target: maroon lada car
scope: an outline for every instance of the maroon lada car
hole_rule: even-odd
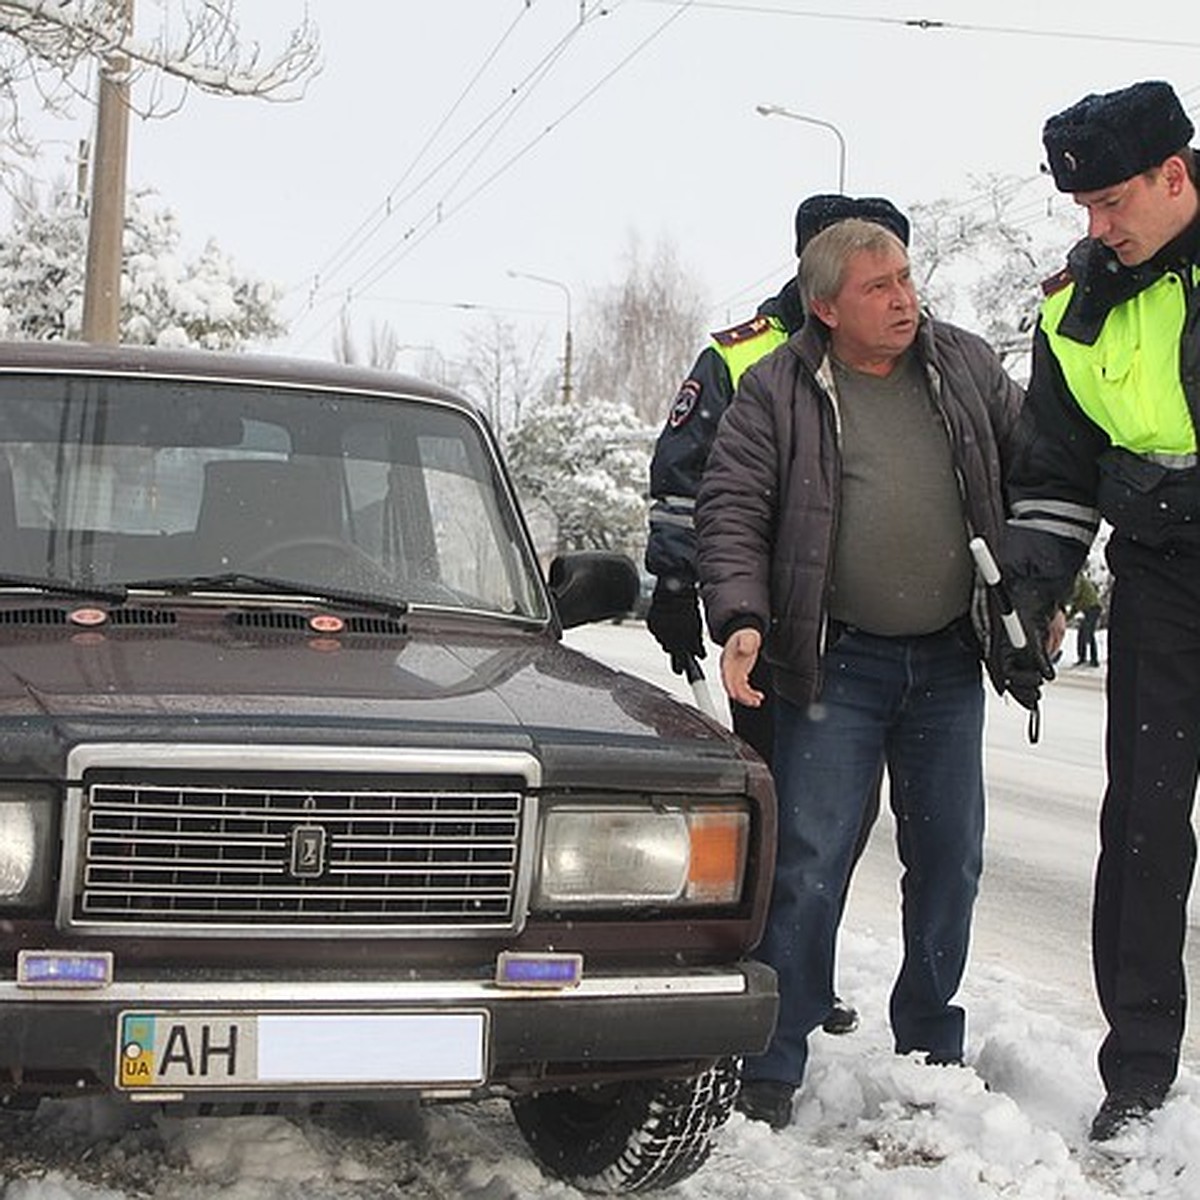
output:
[[[0,1093],[7,1105],[101,1091],[153,1106],[411,1097],[423,1101],[507,1098],[536,1157],[550,1172],[594,1191],[631,1191],[667,1185],[697,1170],[731,1107],[739,1057],[766,1047],[778,1005],[773,974],[749,958],[763,925],[773,855],[774,801],[767,769],[730,733],[660,690],[563,647],[561,629],[627,611],[638,586],[630,560],[602,553],[563,554],[542,574],[491,433],[469,402],[444,389],[397,375],[325,364],[32,343],[0,346]]]

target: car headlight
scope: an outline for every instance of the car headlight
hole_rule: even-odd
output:
[[[54,790],[34,785],[0,785],[0,908],[31,907],[44,903],[48,899],[51,875],[50,847],[54,808]]]
[[[666,904],[711,905],[734,903],[739,897],[744,873],[750,814],[744,809],[710,806],[693,808],[572,807],[560,806],[544,812],[539,871],[535,892],[536,907]]]

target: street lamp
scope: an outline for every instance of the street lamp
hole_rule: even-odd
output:
[[[566,299],[566,325],[564,343],[563,377],[562,394],[564,404],[569,405],[572,400],[572,326],[571,293],[566,284],[559,280],[534,274],[509,269],[507,273],[511,278],[521,278],[556,287],[562,291]]]
[[[839,194],[845,195],[846,163],[846,143],[841,131],[831,122],[795,112],[781,106],[760,104],[756,106],[756,111],[763,116],[777,115],[814,125],[830,130],[836,136],[839,148],[838,189]]]

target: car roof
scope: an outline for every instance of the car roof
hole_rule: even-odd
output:
[[[298,387],[423,398],[451,404],[477,416],[478,409],[470,400],[449,388],[418,377],[385,370],[320,360],[258,354],[53,341],[49,342],[0,342],[0,375],[23,372],[122,375]]]

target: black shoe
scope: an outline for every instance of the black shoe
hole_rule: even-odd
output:
[[[1141,1093],[1114,1091],[1106,1096],[1091,1125],[1089,1139],[1094,1142],[1106,1142],[1122,1134],[1132,1126],[1146,1119],[1149,1114],[1161,1106],[1161,1099]]]
[[[848,1034],[855,1031],[859,1024],[859,1015],[857,1010],[846,1003],[840,998],[835,996],[832,1007],[822,1023],[822,1030],[828,1034],[837,1035]]]
[[[966,1065],[963,1057],[959,1054],[950,1054],[934,1052],[929,1052],[924,1059],[925,1066],[950,1066],[962,1068]]]
[[[743,1082],[734,1107],[749,1119],[765,1123],[775,1130],[781,1130],[791,1123],[792,1115],[792,1100],[795,1090],[792,1085],[773,1080],[751,1080]]]
[[[937,1050],[929,1050],[923,1047],[904,1046],[897,1044],[894,1048],[896,1055],[905,1056],[918,1054],[924,1056],[917,1060],[923,1065],[932,1066],[944,1066],[965,1067],[966,1063],[961,1051]]]

